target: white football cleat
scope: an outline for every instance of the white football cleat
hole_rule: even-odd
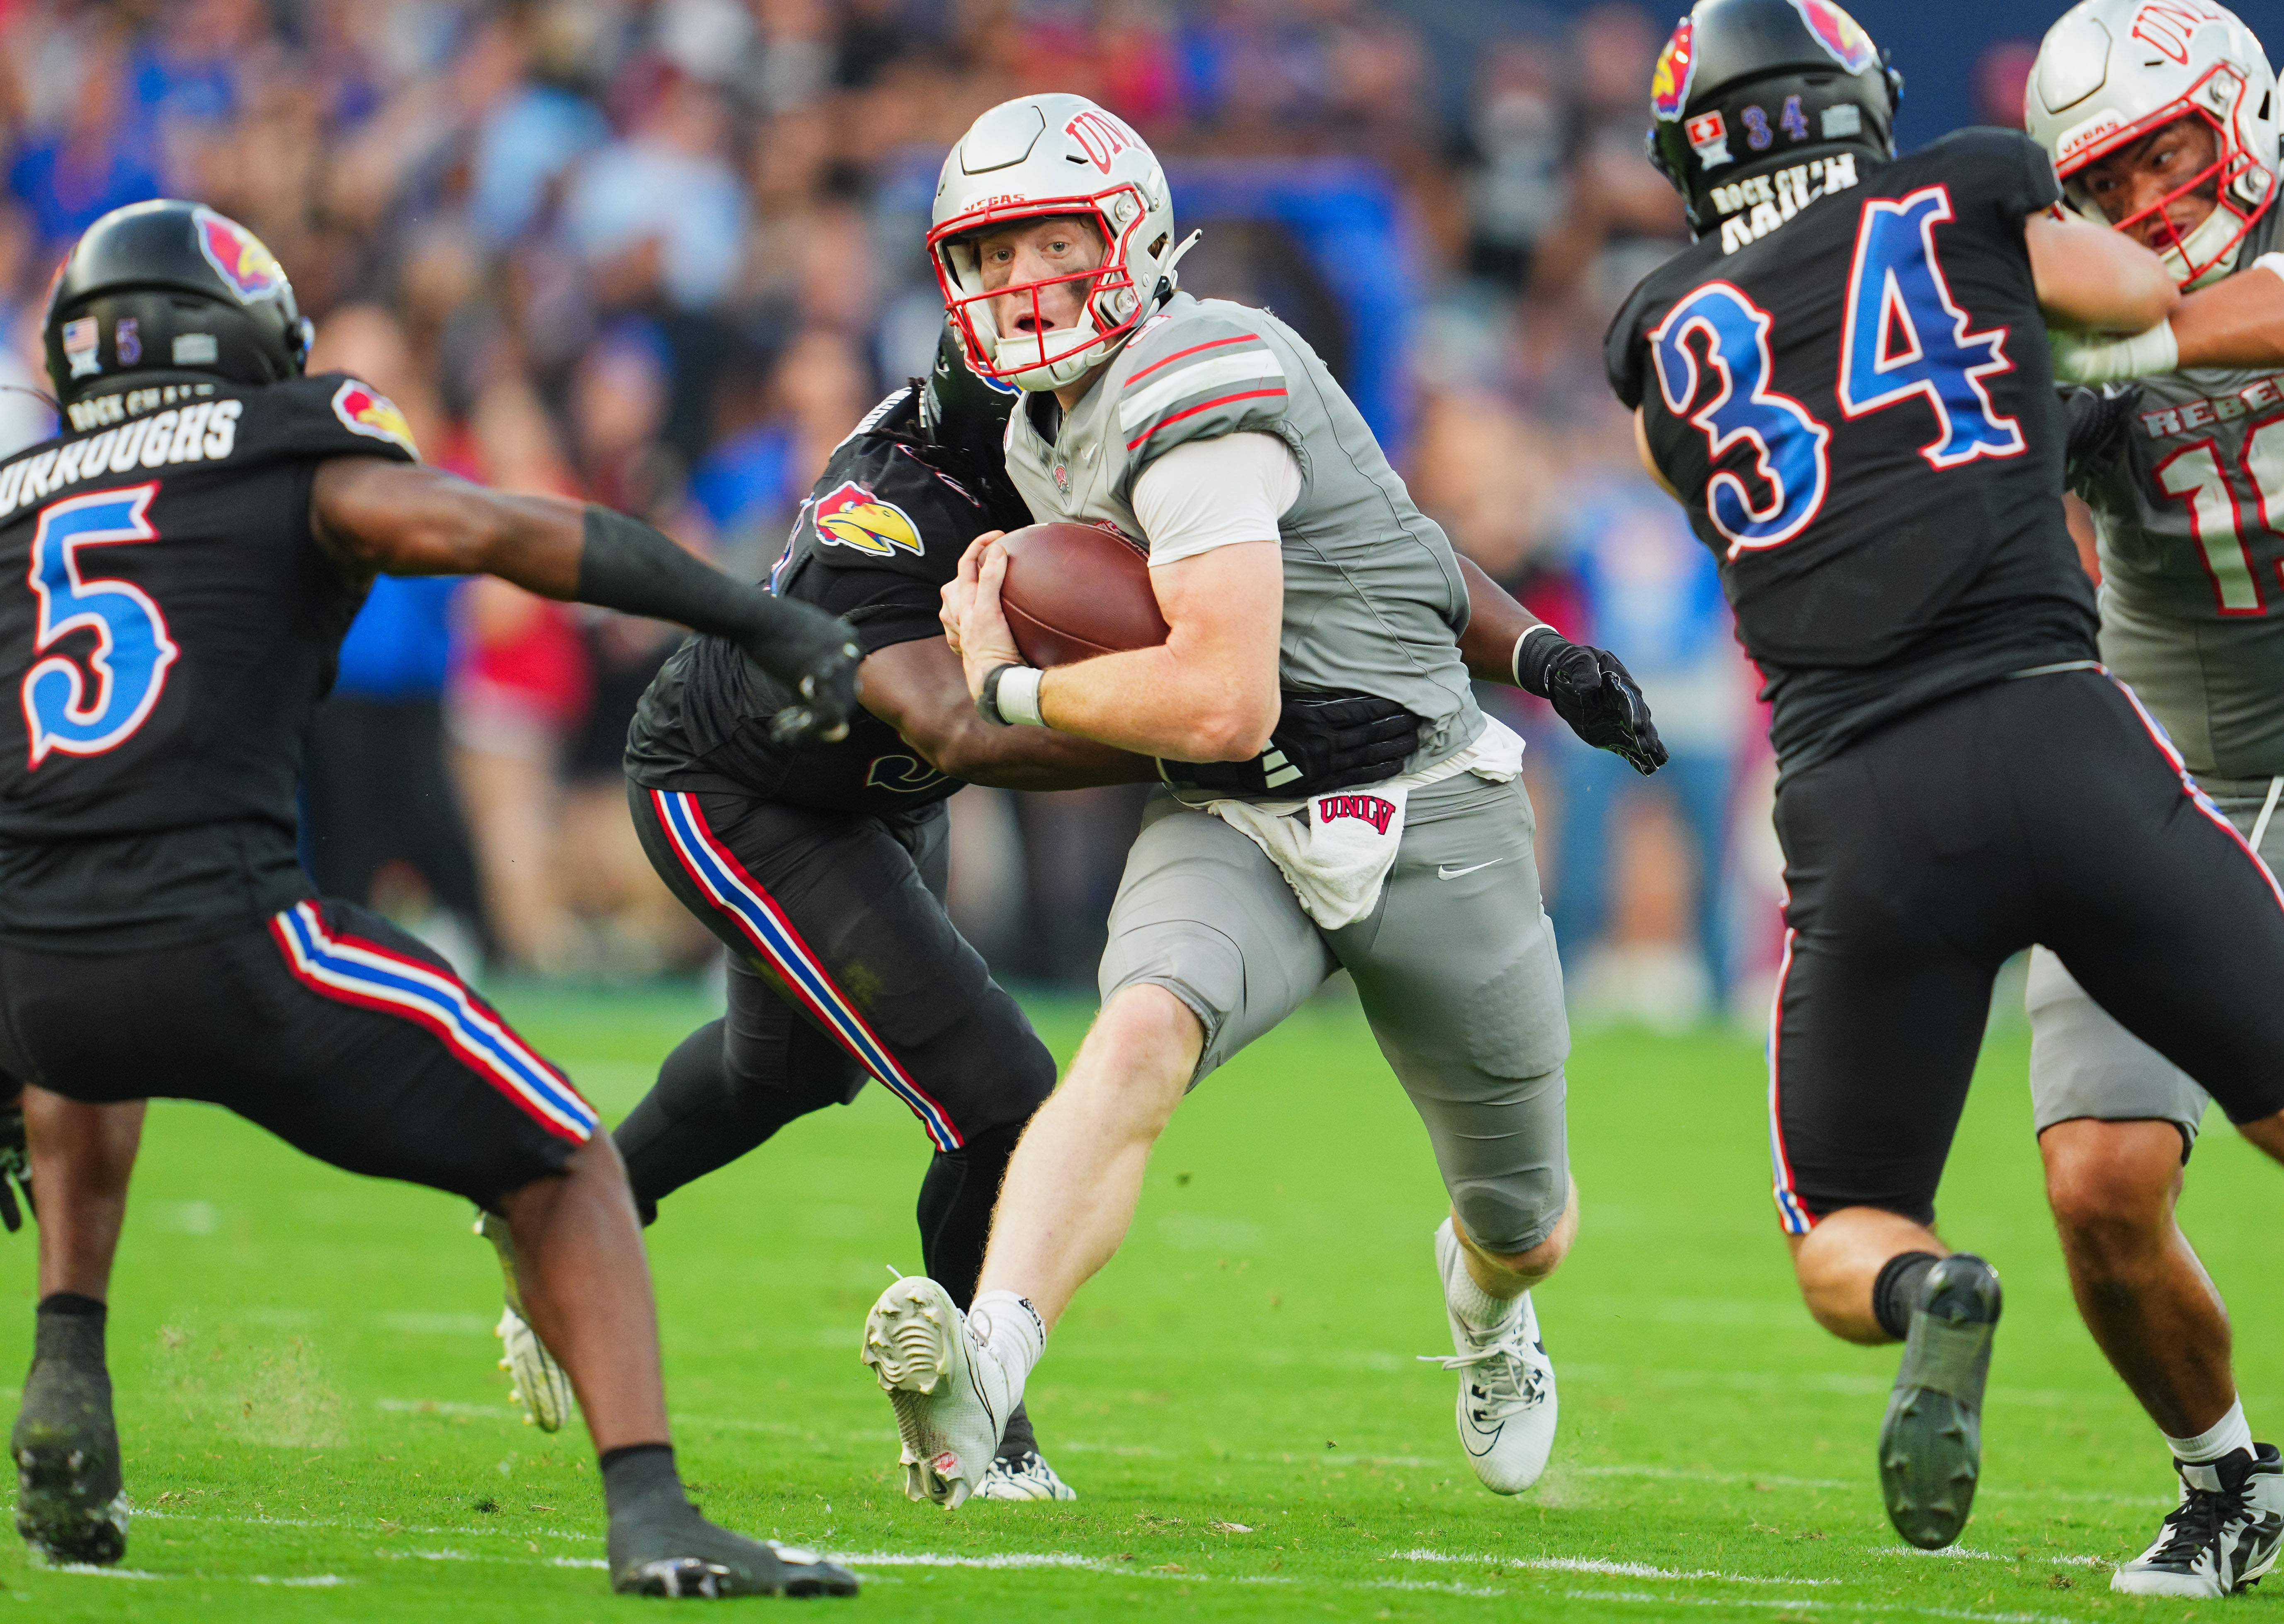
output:
[[[992,1466],[1005,1418],[1021,1397],[996,1355],[975,1340],[964,1316],[942,1286],[926,1277],[902,1277],[881,1294],[868,1316],[861,1356],[890,1397],[898,1425],[908,1497],[956,1508],[981,1487]]]
[[[1029,1451],[1016,1458],[995,1457],[974,1495],[976,1498],[1001,1501],[1073,1501],[1078,1497],[1076,1491],[1061,1480],[1049,1463],[1037,1451]]]
[[[494,1331],[505,1347],[497,1366],[513,1378],[509,1401],[522,1407],[525,1423],[550,1434],[559,1430],[575,1409],[575,1399],[567,1374],[544,1345],[524,1315],[516,1277],[514,1248],[505,1221],[480,1212],[473,1232],[493,1244],[503,1272],[505,1301],[502,1316]]]
[[[532,1328],[512,1306],[505,1306],[496,1331],[505,1350],[498,1367],[510,1372],[514,1382],[509,1398],[522,1406],[525,1423],[550,1433],[559,1431],[573,1411],[575,1400],[567,1375]]]
[[[1463,1252],[1448,1217],[1435,1233],[1438,1272],[1446,1287],[1447,1317],[1455,1349],[1454,1356],[1422,1355],[1460,1375],[1456,1410],[1459,1439],[1481,1482],[1495,1494],[1514,1495],[1529,1488],[1544,1472],[1556,1433],[1558,1405],[1554,1370],[1544,1350],[1535,1311],[1528,1292],[1516,1300],[1514,1313],[1498,1327],[1482,1332],[1472,1329],[1449,1305],[1450,1284],[1464,1271]]]

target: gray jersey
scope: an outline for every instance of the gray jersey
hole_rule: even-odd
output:
[[[1472,743],[1483,726],[1456,642],[1468,618],[1467,591],[1443,531],[1418,510],[1356,408],[1309,345],[1267,311],[1179,293],[1143,325],[1049,439],[1038,425],[1052,421],[1053,398],[1033,394],[1010,416],[1006,469],[1036,519],[1107,523],[1146,541],[1131,504],[1135,481],[1154,459],[1181,444],[1247,431],[1277,434],[1293,449],[1302,475],[1300,496],[1279,523],[1285,577],[1279,683],[1291,690],[1370,693],[1400,703],[1422,720],[1422,747],[1411,767],[1429,766]]]
[[[2141,380],[2142,401],[2118,455],[2098,465],[2074,468],[2076,491],[2092,510],[2102,567],[2100,644],[2104,660],[2131,686],[2172,737],[2193,773],[2231,779],[2263,778],[2284,772],[2284,371],[2198,369]],[[2270,275],[2249,267],[2278,238],[2279,211],[2272,209],[2241,247],[2238,274]]]

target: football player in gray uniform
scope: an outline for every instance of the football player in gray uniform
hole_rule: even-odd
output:
[[[1053,1323],[1125,1235],[1152,1146],[1186,1090],[1346,967],[1381,1045],[1426,1124],[1452,1206],[1435,1241],[1459,1380],[1458,1428],[1478,1477],[1496,1493],[1519,1493],[1543,1471],[1555,1431],[1556,1390],[1528,1293],[1561,1261],[1577,1223],[1565,1146],[1563,1067],[1568,1040],[1553,938],[1541,907],[1518,738],[1475,707],[1470,669],[1546,694],[1580,734],[1652,771],[1664,758],[1638,690],[1614,657],[1574,644],[1514,609],[1469,618],[1469,579],[1438,527],[1419,511],[1356,409],[1306,342],[1267,312],[1178,293],[1174,220],[1163,170],[1134,131],[1082,97],[1042,94],[983,114],[949,154],[936,196],[929,246],[974,367],[1024,390],[1007,432],[1007,470],[1036,518],[1107,524],[1146,547],[1168,643],[1042,672],[1023,663],[998,607],[1005,552],[981,536],[944,591],[944,625],[988,720],[1063,730],[1159,759],[1166,785],[1151,804],[1112,910],[1097,1023],[1012,1158],[972,1310],[964,1317],[934,1281],[899,1280],[870,1314],[863,1354],[894,1401],[911,1496],[955,1506],[974,1489]],[[1263,774],[1259,753],[1282,714],[1357,705],[1417,739],[1400,772],[1365,783],[1289,762]]]
[[[2158,250],[2189,295],[2170,323],[2128,340],[2056,338],[2058,374],[2107,386],[2104,406],[2116,431],[2070,465],[2070,483],[2091,509],[2100,545],[2101,656],[2163,726],[2196,782],[2273,868],[2284,864],[2284,254],[2277,254],[2279,148],[2274,78],[2259,43],[2234,15],[2206,0],[2085,0],[2047,33],[2027,91],[2027,127],[2053,157],[2071,208]],[[2113,1589],[2136,1594],[2213,1597],[2249,1588],[2274,1565],[2284,1534],[2284,1463],[2272,1445],[2255,1443],[2233,1379],[2226,1309],[2173,1216],[2185,1165],[2210,1099],[2204,1089],[2097,1006],[2050,951],[2033,953],[2027,995],[2033,1032],[2031,1088],[2048,1191],[2078,1306],[2092,1334],[2167,1440],[2182,1480],[2182,1500],[2147,1550],[2114,1574]]]

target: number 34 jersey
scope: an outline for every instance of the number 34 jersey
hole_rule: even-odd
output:
[[[2241,371],[2199,369],[2140,380],[2139,406],[2116,445],[2072,465],[2073,488],[2092,510],[2102,568],[2100,643],[2106,663],[2133,688],[2171,735],[2193,773],[2240,781],[2284,774],[2284,368]],[[2268,276],[2251,261],[2277,245],[2280,214],[2272,208],[2240,250],[2238,276]]]
[[[1787,773],[1814,765],[1874,727],[1940,698],[2023,670],[2096,658],[2094,597],[2070,543],[2061,503],[2063,430],[2024,239],[2024,220],[2060,197],[2047,157],[2026,136],[1972,129],[1886,164],[1844,153],[1733,183],[1716,197],[1723,224],[1646,278],[1616,316],[1605,347],[1612,386],[1643,414],[1651,454],[1718,559],[1742,643],[1763,673],[1779,761]]]
[[[313,541],[309,527],[312,478],[320,460],[342,454],[412,459],[411,440],[396,409],[367,385],[336,374],[257,387],[201,382],[140,386],[74,404],[77,426],[0,465],[0,940],[50,949],[112,951],[194,941],[261,918],[310,892],[295,858],[296,794],[305,728],[332,679],[339,644],[364,597]]]

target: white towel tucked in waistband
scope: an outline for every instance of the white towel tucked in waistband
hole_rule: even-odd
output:
[[[1430,768],[1373,785],[1294,800],[1255,802],[1224,798],[1205,802],[1201,808],[1221,818],[1255,842],[1279,867],[1310,917],[1323,929],[1338,929],[1369,916],[1375,908],[1401,842],[1409,792],[1466,772],[1493,782],[1508,782],[1520,775],[1524,741],[1498,720],[1486,718],[1484,730],[1469,747]]]

